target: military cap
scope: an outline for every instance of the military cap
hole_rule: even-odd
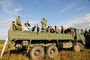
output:
[[[15,23],[15,21],[12,21],[12,23]]]

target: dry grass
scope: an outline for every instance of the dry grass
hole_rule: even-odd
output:
[[[59,52],[58,54],[55,58],[51,59],[47,57],[49,56],[45,55],[46,56],[42,59],[40,60],[90,60],[90,49],[84,49],[84,51],[80,52],[76,52],[68,50],[64,50],[60,51]],[[27,57],[22,55],[24,54],[20,54],[12,53],[10,56],[9,60],[32,60]],[[8,60],[8,55],[7,46],[6,49],[2,58],[0,58],[0,60]],[[3,47],[4,43],[2,44],[0,44],[0,54]],[[11,49],[14,49],[13,44],[12,46],[13,48]]]

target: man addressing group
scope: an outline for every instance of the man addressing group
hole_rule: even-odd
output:
[[[46,31],[47,25],[47,20],[44,18],[42,18],[41,22],[42,26],[42,30],[45,31]]]
[[[22,25],[20,19],[21,21],[21,17],[19,15],[16,21],[16,27],[18,31],[22,31]]]

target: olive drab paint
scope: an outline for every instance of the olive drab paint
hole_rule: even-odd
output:
[[[57,33],[61,33],[62,32],[58,29],[54,31]]]
[[[15,32],[16,29],[16,26],[12,24],[12,28]]]
[[[59,47],[60,48],[72,48],[73,47],[75,52],[76,50],[77,52],[83,50],[83,46],[84,46],[86,42],[85,41],[84,35],[80,33],[79,34],[79,29],[73,28],[71,28],[65,29],[68,30],[69,29],[70,31],[70,33],[50,33],[49,31],[47,32],[38,32],[38,35],[37,32],[30,32],[20,31],[16,30],[18,31],[13,31],[12,29],[12,25],[10,29],[8,32],[8,44],[9,42],[8,46],[10,46],[12,41],[13,42],[15,43],[15,47],[18,49],[22,49],[24,47],[25,48],[27,52],[25,53],[32,55],[34,55],[32,54],[36,51],[30,52],[31,51],[36,49],[37,50],[41,49],[39,50],[41,51],[45,51],[43,49],[46,47],[55,46],[55,47],[57,50],[54,51],[58,52]],[[80,50],[77,50],[76,46],[79,45],[81,46],[79,46]],[[52,57],[55,57],[57,54],[56,52],[54,56],[54,53]],[[34,56],[36,55],[32,56],[29,57],[34,58],[32,57],[36,58]],[[45,28],[47,27],[43,25],[43,28]],[[9,53],[11,49],[9,48],[8,47],[9,51]],[[52,55],[49,54],[48,56],[50,57]],[[20,25],[19,28],[22,28],[20,26],[22,25]],[[57,32],[60,32],[58,29]],[[40,47],[35,47],[38,46]],[[48,51],[50,50],[45,50]],[[46,23],[45,24],[46,26]],[[80,44],[77,44],[78,43]],[[34,47],[36,48],[33,48]]]
[[[48,32],[44,33],[42,32],[38,32],[38,34],[35,32],[30,32],[16,31],[12,31],[12,30],[11,28],[8,32],[8,37],[10,41],[13,40],[68,40],[72,41],[77,40],[75,41],[81,40],[85,45],[85,40],[84,35],[80,34],[81,33],[74,32],[74,29],[77,31],[79,30],[75,28],[69,28],[67,28],[71,30],[71,33],[67,34],[69,33],[52,33]],[[58,32],[60,32],[59,30]]]
[[[47,20],[46,19],[42,19],[41,22],[43,30],[44,29],[48,28],[47,27]]]

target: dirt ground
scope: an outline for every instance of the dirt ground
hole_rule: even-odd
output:
[[[49,56],[45,55],[46,56],[42,59],[39,60],[90,60],[90,49],[83,48],[85,49],[81,52],[78,52],[72,51],[69,49],[64,49],[60,50],[57,56],[51,59],[47,57]],[[30,59],[29,58],[27,55],[21,53],[17,53],[13,50],[15,49],[13,45],[12,44],[12,49],[13,53],[12,51],[9,58],[9,60],[32,60]],[[7,46],[4,53],[4,54],[2,58],[0,58],[0,60],[8,60],[8,55]],[[0,55],[4,44],[5,43],[1,43],[0,46]]]

